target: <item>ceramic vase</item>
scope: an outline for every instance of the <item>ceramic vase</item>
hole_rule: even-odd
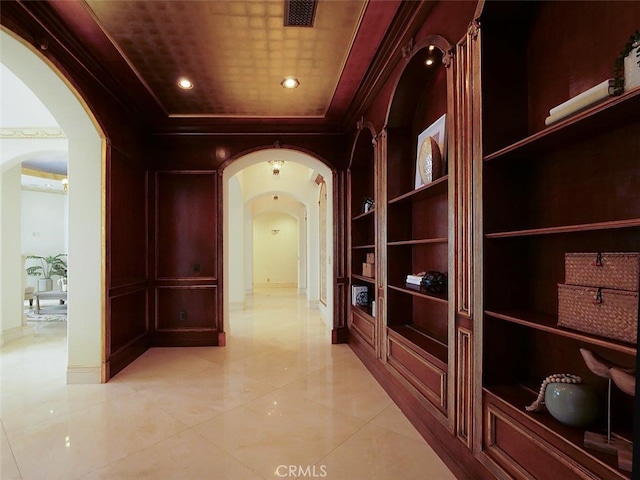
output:
[[[545,405],[550,414],[557,420],[566,425],[577,427],[583,427],[588,425],[594,421],[598,413],[598,399],[594,391],[584,384],[552,383],[546,386],[545,397]]]

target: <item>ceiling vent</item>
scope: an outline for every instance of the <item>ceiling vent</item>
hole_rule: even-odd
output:
[[[285,0],[284,26],[305,27],[313,27],[314,20],[317,2],[317,0]]]

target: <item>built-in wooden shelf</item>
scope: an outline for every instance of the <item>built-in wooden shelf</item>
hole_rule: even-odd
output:
[[[363,316],[367,318],[372,322],[376,319],[372,316],[372,309],[370,305],[366,306],[353,306],[352,304],[352,310]]]
[[[612,474],[624,478],[631,478],[631,472],[625,472],[617,468],[617,456],[608,454],[584,447],[584,429],[566,426],[553,418],[547,411],[539,412],[529,412],[525,410],[526,406],[531,404],[537,397],[538,393],[523,385],[502,385],[498,386],[490,386],[483,388],[485,394],[491,396],[507,406],[511,410],[511,414],[515,419],[519,416],[525,417],[534,422],[559,440],[565,442],[579,454],[588,456],[610,469]],[[630,441],[632,437],[631,432],[623,432],[615,431],[616,434]]]
[[[373,244],[369,244],[365,245],[360,245],[352,246],[352,249],[356,250],[359,249],[371,249],[375,248],[375,245]]]
[[[602,222],[574,225],[568,225],[520,230],[509,231],[490,233],[484,234],[487,239],[503,238],[507,238],[531,236],[570,233],[575,233],[587,231],[592,231],[640,227],[640,219],[634,218],[635,219]]]
[[[618,96],[612,97],[597,105],[586,109],[569,117],[565,118],[537,133],[484,157],[484,161],[501,160],[511,160],[538,155],[562,148],[569,144],[590,138],[602,132],[604,126],[607,131],[639,120],[640,104],[640,87]]]
[[[352,218],[352,221],[354,221],[369,217],[373,217],[375,212],[375,207],[368,211],[357,215]]]
[[[433,196],[447,192],[448,182],[448,175],[439,178],[428,184],[394,198],[388,201],[389,205],[401,204],[402,203],[417,202]]]
[[[388,242],[387,245],[390,246],[416,245],[424,244],[428,244],[447,243],[448,239],[445,237],[440,238],[436,238],[418,239],[402,241],[398,241]]]
[[[447,370],[448,346],[424,332],[414,325],[395,325],[388,327],[390,336],[396,336],[407,341],[424,352],[426,357],[435,365],[445,371]]]
[[[603,347],[623,353],[631,355],[636,355],[637,350],[635,345],[601,337],[594,336],[589,334],[557,326],[558,320],[557,315],[552,315],[538,312],[520,311],[503,311],[501,312],[486,310],[485,315],[498,319],[546,332],[584,342],[589,344]]]
[[[443,303],[448,303],[447,293],[443,293],[441,294],[428,292],[422,288],[416,285],[415,287],[411,285],[407,284],[401,287],[400,286],[388,285],[388,288],[395,291],[432,301]]]
[[[357,274],[352,274],[352,279],[353,279],[369,283],[375,284],[375,278],[373,277],[369,277]]]

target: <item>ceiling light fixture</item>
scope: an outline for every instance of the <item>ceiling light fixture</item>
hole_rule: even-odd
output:
[[[280,172],[281,169],[284,164],[284,161],[280,160],[272,160],[267,163],[271,166],[273,176],[277,178],[279,176]]]
[[[195,86],[194,85],[189,79],[185,78],[180,78],[177,83],[178,87],[182,89],[187,90],[191,89]]]
[[[426,65],[429,66],[433,65],[434,61],[434,59],[430,57],[431,58],[427,58],[425,62]]]
[[[287,89],[294,89],[298,87],[299,86],[299,82],[296,78],[292,77],[286,77],[281,83],[282,87],[283,87]]]

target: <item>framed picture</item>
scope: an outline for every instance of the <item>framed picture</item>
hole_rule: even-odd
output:
[[[418,188],[431,182],[442,176],[445,170],[446,154],[446,114],[443,114],[440,118],[422,132],[418,137],[416,156],[415,188]]]

